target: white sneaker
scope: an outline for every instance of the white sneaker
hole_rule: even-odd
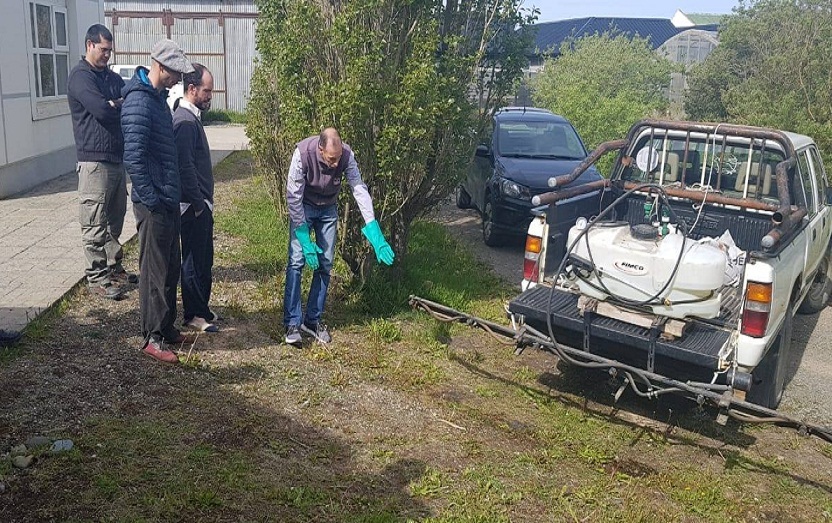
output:
[[[219,328],[215,325],[211,323],[200,317],[194,317],[193,319],[186,323],[186,326],[199,331],[204,332],[218,332]]]
[[[331,336],[328,331],[327,327],[324,323],[320,322],[318,324],[312,327],[306,325],[305,323],[300,326],[301,331],[312,336],[319,342],[323,344],[329,344],[332,340]]]
[[[285,339],[285,343],[296,346],[301,346],[302,338],[298,327],[294,325],[287,326],[287,329]]]

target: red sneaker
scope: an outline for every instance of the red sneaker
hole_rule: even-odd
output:
[[[150,339],[144,347],[143,352],[157,360],[167,363],[175,364],[180,362],[177,355],[169,349],[165,348],[163,343]]]

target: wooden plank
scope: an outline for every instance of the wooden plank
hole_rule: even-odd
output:
[[[600,301],[584,296],[580,296],[578,302],[578,307],[582,315],[588,310],[602,316],[622,321],[648,329],[653,327],[654,323],[661,318],[655,315],[630,310],[604,301]],[[688,323],[677,319],[671,319],[667,318],[661,330],[663,335],[672,339],[681,337],[683,335]]]

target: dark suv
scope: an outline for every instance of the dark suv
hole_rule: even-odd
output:
[[[457,190],[456,203],[459,208],[478,208],[482,217],[483,241],[490,246],[500,246],[507,235],[525,235],[532,216],[532,196],[553,190],[548,186],[548,178],[569,173],[587,157],[586,148],[574,128],[568,120],[545,109],[517,107],[506,107],[496,112],[493,118],[491,145],[482,144],[477,147],[466,178]],[[566,187],[571,187],[602,179],[597,170],[593,166]],[[578,212],[566,204],[562,215],[566,221]],[[578,197],[572,207],[580,205]]]

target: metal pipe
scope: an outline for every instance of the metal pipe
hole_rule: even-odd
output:
[[[624,148],[629,144],[629,140],[622,139],[605,142],[601,144],[589,155],[569,174],[552,177],[548,179],[548,185],[552,188],[569,184],[577,178],[599,159],[603,155],[613,150],[619,150]]]
[[[795,156],[791,156],[777,164],[775,168],[775,175],[779,200],[781,208],[779,212],[784,215],[790,213],[791,205],[788,180],[788,171],[792,169],[797,161]]]
[[[762,248],[767,251],[771,250],[775,246],[793,229],[800,224],[801,220],[806,216],[807,210],[801,207],[787,215],[783,216],[780,223],[762,238],[761,243]]]
[[[553,191],[534,196],[531,203],[536,206],[550,204],[555,202],[609,187],[610,183],[610,179],[605,179],[558,191]]]
[[[670,196],[688,199],[698,203],[704,201],[708,203],[727,205],[732,205],[749,209],[769,211],[777,211],[779,208],[776,204],[768,203],[752,199],[727,197],[711,192],[704,193],[700,191],[670,187],[664,187],[665,192]],[[625,182],[623,187],[627,190],[635,188],[642,184],[634,182]]]

